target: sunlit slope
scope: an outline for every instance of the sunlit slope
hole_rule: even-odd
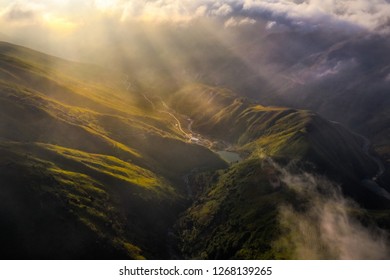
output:
[[[316,32],[316,34],[306,34],[301,38],[293,33],[281,34],[273,38],[269,38],[269,43],[278,47],[272,49],[276,57],[281,57],[285,54],[290,55],[292,59],[284,59],[285,66],[275,76],[283,79],[276,79],[275,86],[282,88],[280,93],[269,96],[272,104],[283,104],[297,108],[303,108],[315,111],[328,119],[335,120],[364,135],[372,141],[375,149],[381,156],[383,160],[389,161],[390,155],[389,136],[390,102],[389,93],[390,79],[389,72],[390,58],[389,53],[390,41],[388,36],[370,35],[357,36],[323,44],[317,44],[320,42],[325,43],[324,37],[320,39],[322,32]],[[287,35],[298,44],[301,55],[292,51],[286,52],[283,41]],[[318,37],[316,41],[309,44],[307,36]],[[326,38],[337,38],[337,36],[327,36]]]
[[[0,43],[0,114],[1,166],[2,180],[1,197],[5,202],[1,207],[1,218],[6,224],[2,240],[8,244],[2,255],[8,258],[168,258],[165,239],[169,228],[188,195],[181,177],[195,168],[216,168],[225,166],[222,160],[209,150],[200,146],[187,144],[169,115],[151,111],[142,95],[128,91],[124,82],[125,77],[94,66],[69,62],[6,43]]]
[[[315,204],[321,213],[316,220],[326,218],[319,208],[323,207],[322,203],[341,203],[345,212],[340,219],[363,220],[367,225],[378,219],[381,227],[388,228],[388,201],[366,189],[362,183],[363,179],[372,177],[378,171],[378,167],[370,156],[363,138],[351,132],[341,125],[328,121],[310,111],[276,107],[265,107],[249,100],[237,96],[229,90],[199,85],[186,87],[171,98],[171,103],[178,111],[185,112],[194,122],[192,128],[213,139],[225,140],[232,148],[241,153],[243,160],[222,171],[205,173],[195,176],[191,181],[191,187],[197,191],[196,199],[177,222],[176,227],[180,240],[180,247],[185,257],[199,259],[250,259],[341,258],[338,249],[315,239],[304,240],[305,232],[310,236],[323,236],[325,230],[316,224],[305,227],[295,221],[293,215],[300,213],[310,216]],[[382,220],[375,216],[366,214],[353,204],[348,205],[339,191],[339,187],[347,197],[354,199],[367,208],[381,209]],[[335,219],[330,227],[337,227],[339,221]],[[283,220],[282,213],[288,215],[292,219]],[[314,253],[298,255],[299,250]],[[313,186],[321,188],[312,194]],[[281,211],[287,205],[286,212]],[[292,240],[299,240],[295,244]]]
[[[180,247],[185,258],[204,259],[336,259],[342,258],[373,259],[388,258],[388,254],[381,254],[387,250],[389,222],[389,209],[366,211],[342,196],[337,186],[321,176],[316,176],[297,166],[282,167],[266,157],[259,157],[250,158],[233,165],[228,169],[214,173],[203,173],[192,180],[192,187],[200,191],[192,206],[188,208],[178,221],[176,227],[180,241]],[[362,234],[366,236],[369,242],[356,237]],[[376,197],[373,205],[379,206],[379,201]],[[380,231],[376,225],[382,227]],[[335,241],[342,240],[346,243]]]
[[[24,48],[2,43],[1,76],[0,85],[2,93],[1,112],[3,114],[2,137],[12,140],[28,142],[48,142],[74,148],[79,148],[90,152],[111,154],[126,159],[134,160],[145,165],[151,165],[152,161],[155,169],[164,168],[158,162],[165,157],[167,161],[181,155],[171,149],[169,154],[165,150],[175,146],[180,151],[193,152],[200,155],[192,158],[190,164],[183,162],[174,171],[184,172],[193,165],[200,165],[204,164],[203,156],[209,155],[211,160],[213,155],[206,150],[198,146],[188,145],[182,142],[184,138],[176,128],[171,116],[144,107],[145,99],[141,94],[128,91],[124,82],[125,78],[116,73],[111,73],[106,69],[101,69],[93,66],[73,63],[32,51]],[[156,153],[156,148],[166,155],[162,157]]]
[[[193,127],[203,133],[217,139],[222,139],[240,147],[244,151],[251,152],[261,152],[269,156],[282,157],[293,159],[308,159],[330,168],[335,164],[341,162],[347,167],[335,166],[343,172],[348,172],[355,175],[360,174],[369,174],[375,171],[375,167],[362,148],[363,144],[362,139],[341,126],[330,122],[309,111],[292,109],[280,107],[265,107],[247,99],[238,97],[232,92],[228,90],[198,85],[199,86],[190,86],[176,93],[172,99],[172,103],[177,109],[187,113],[195,121]]]
[[[0,207],[3,229],[1,233],[2,253],[2,258],[12,258],[16,259],[25,258],[65,258],[143,258],[141,250],[129,242],[129,235],[126,231],[126,217],[123,217],[111,196],[115,191],[103,185],[104,180],[99,181],[88,175],[80,168],[68,168],[65,163],[61,167],[50,161],[37,157],[36,153],[31,151],[38,149],[38,146],[3,142],[0,149],[1,157],[0,169],[1,187],[0,197],[2,202]],[[127,188],[131,190],[136,186],[128,184]]]
[[[215,259],[272,259],[289,258],[284,254],[280,254],[274,247],[274,243],[280,234],[280,227],[278,223],[278,207],[284,203],[294,201],[294,195],[285,188],[281,188],[281,184],[278,180],[275,186],[271,184],[278,175],[274,168],[259,159],[251,159],[235,165],[225,171],[213,175],[205,174],[192,184],[196,187],[202,187],[203,191],[198,198],[177,223],[177,227],[181,241],[181,248],[186,258]]]
[[[194,121],[193,128],[215,139],[222,139],[234,145],[243,152],[249,155],[264,154],[284,161],[297,160],[303,164],[311,163],[317,172],[331,175],[334,179],[347,182],[358,182],[367,177],[374,176],[378,168],[364,149],[364,140],[340,125],[332,123],[309,111],[291,109],[279,107],[265,107],[246,99],[238,97],[230,91],[218,88],[196,85],[187,87],[175,94],[171,100],[174,107],[187,113]],[[358,188],[348,191],[354,193]]]

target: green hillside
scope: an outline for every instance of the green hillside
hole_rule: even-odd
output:
[[[176,227],[181,249],[185,257],[199,259],[250,259],[343,258],[341,253],[323,238],[323,225],[317,225],[317,221],[328,215],[334,215],[336,219],[351,219],[350,224],[355,225],[355,219],[371,225],[378,219],[382,227],[388,228],[388,200],[367,189],[364,182],[378,172],[378,167],[366,149],[364,139],[338,124],[330,122],[311,112],[278,107],[264,107],[247,99],[240,98],[230,91],[218,88],[197,85],[188,87],[176,93],[171,99],[171,103],[178,111],[185,112],[194,120],[193,128],[213,139],[223,139],[230,148],[241,154],[244,159],[223,171],[204,173],[193,177],[191,181],[192,188],[197,191],[196,199],[177,222]],[[380,217],[366,213],[362,209],[342,198],[341,192],[368,208],[382,210]],[[343,210],[336,214],[324,212],[329,203]],[[294,219],[301,216],[309,221],[301,226]],[[305,238],[305,230],[309,236],[320,236],[317,238]],[[285,216],[289,216],[292,220],[283,220]],[[296,253],[307,250],[306,254]],[[314,249],[307,248],[312,245]]]
[[[169,228],[185,204],[187,193],[182,176],[196,168],[214,169],[224,167],[225,163],[211,151],[201,146],[187,144],[169,115],[150,111],[141,95],[127,91],[120,73],[111,73],[98,67],[69,62],[24,48],[4,43],[0,43],[0,125],[2,180],[1,199],[10,202],[1,205],[2,220],[8,225],[2,239],[5,245],[4,257],[17,258],[168,258],[165,239]]]
[[[340,188],[344,194],[370,209],[367,221],[376,221],[384,228],[388,228],[388,200],[369,179],[377,175],[378,167],[375,158],[371,155],[366,140],[340,125],[328,121],[310,111],[278,107],[266,107],[242,97],[227,89],[199,84],[190,84],[177,91],[166,91],[172,85],[164,85],[161,95],[155,85],[149,85],[153,93],[131,84],[138,78],[102,67],[68,61],[0,41],[0,206],[2,257],[8,259],[98,259],[241,258],[245,259],[272,258],[294,258],[293,253],[283,246],[283,226],[279,221],[281,205],[290,204],[299,211],[310,209],[311,197],[301,195],[289,187],[283,169],[290,168],[297,174],[312,174],[325,177],[333,182],[325,193]],[[217,155],[221,151],[230,151],[240,155],[240,162],[229,164]],[[358,207],[348,206],[357,216],[365,218]]]
[[[238,151],[248,155],[262,153],[272,157],[313,162],[320,169],[335,176],[344,177],[349,180],[359,180],[367,176],[373,176],[377,169],[376,165],[365,152],[363,148],[364,142],[363,138],[351,132],[342,126],[328,121],[309,111],[278,107],[264,107],[253,101],[239,97],[229,90],[199,85],[195,85],[186,88],[176,93],[171,100],[172,106],[181,112],[186,112],[194,121],[193,128],[210,137],[216,139],[221,139],[235,146]]]

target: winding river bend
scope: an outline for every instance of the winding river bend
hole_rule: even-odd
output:
[[[375,162],[378,168],[377,172],[372,178],[373,181],[376,181],[379,177],[383,175],[386,169],[381,159],[374,154],[372,154],[370,150],[371,144],[370,140],[365,137],[364,136],[350,130],[350,132],[363,140],[362,149],[363,151],[371,160]],[[333,124],[338,126],[342,126],[342,124],[338,122],[334,121],[329,121]]]
[[[372,179],[374,181],[376,181],[380,176],[384,174],[385,170],[385,167],[382,161],[378,157],[374,155],[370,152],[370,148],[371,144],[369,140],[363,136],[360,137],[362,137],[364,142],[362,148],[366,155],[376,163],[378,167],[378,171]]]
[[[368,139],[362,136],[364,142],[362,148],[366,155],[376,163],[378,167],[378,171],[377,172],[371,179],[367,179],[362,181],[363,185],[372,192],[388,200],[390,200],[390,193],[382,187],[376,182],[381,175],[385,172],[385,167],[381,160],[370,152],[371,143]]]

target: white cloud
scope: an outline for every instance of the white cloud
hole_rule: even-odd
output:
[[[103,10],[109,9],[113,9],[119,5],[121,1],[119,0],[94,0],[93,3],[96,8]]]
[[[151,1],[143,0],[96,0],[82,1],[70,0],[66,1],[52,0],[32,1],[21,0],[17,1],[0,1],[0,11],[9,5],[15,3],[23,7],[34,5],[40,5],[54,14],[59,14],[63,17],[83,17],[88,18],[98,13],[109,14],[115,19],[126,20],[171,21],[187,21],[204,16],[210,17],[249,17],[253,19],[266,16],[268,20],[276,22],[282,18],[298,23],[305,24],[320,23],[327,24],[335,22],[356,25],[370,30],[374,30],[386,24],[390,18],[390,4],[388,0],[220,0],[216,1],[212,0],[155,0]],[[14,18],[32,15],[27,10],[19,9],[8,15]]]
[[[227,0],[223,1],[201,0],[197,1],[187,0],[157,0],[153,1],[135,0],[130,1],[120,1],[117,6],[118,13],[121,13],[120,18],[123,20],[153,21],[158,22],[162,21],[181,22],[187,22],[200,17],[225,17],[234,12],[232,5],[233,4],[241,2],[241,0]]]
[[[389,1],[385,0],[304,0],[300,1],[286,0],[244,0],[244,10],[253,12],[256,11],[259,13],[269,13],[275,17],[282,16],[292,20],[299,21],[320,22],[327,23],[332,22],[346,23],[359,26],[373,31],[390,18],[390,6]]]
[[[269,21],[266,25],[266,29],[269,30],[273,29],[277,24],[275,21]]]
[[[340,25],[345,24],[365,28],[373,31],[390,20],[390,5],[388,0],[221,0],[217,1],[207,0],[191,1],[193,0],[162,0],[148,1],[140,0],[124,1],[116,0],[116,5],[121,13],[121,18],[144,20],[142,19],[155,20],[188,21],[201,16],[224,17],[228,16],[250,18],[241,24],[252,23],[258,17],[262,17],[266,16],[269,20],[278,22],[282,17],[300,26],[308,26],[312,24],[321,24],[326,25],[331,24]],[[238,20],[227,20],[226,25],[239,25]],[[102,0],[95,0],[100,1],[107,2]]]
[[[231,27],[247,25],[252,25],[256,23],[256,20],[255,20],[251,18],[246,17],[244,18],[240,18],[232,17],[225,21],[224,26],[227,27]]]
[[[226,16],[232,13],[233,11],[232,7],[226,3],[218,7],[218,9],[217,9],[212,13],[218,16]]]
[[[47,41],[75,33],[82,38],[87,36],[78,34],[95,34],[109,29],[118,30],[125,26],[131,26],[137,29],[134,24],[142,22],[153,23],[169,22],[176,24],[185,24],[202,18],[217,19],[224,24],[226,28],[252,25],[258,22],[268,22],[266,27],[268,32],[277,32],[287,30],[291,25],[314,29],[321,25],[325,26],[342,27],[346,24],[363,27],[372,30],[390,33],[390,6],[389,1],[381,0],[337,0],[204,0],[88,0],[84,1],[72,0],[0,0],[0,32],[12,38],[18,38],[17,42],[33,42],[41,38],[41,46],[48,45]]]
[[[74,5],[76,2],[75,0],[63,1],[53,0],[55,1],[27,1],[15,1],[1,9],[0,6],[0,24],[7,27],[4,32],[10,34],[17,33],[19,37],[23,37],[23,32],[25,32],[27,37],[32,36],[31,32],[36,33],[49,34],[46,32],[58,32],[60,36],[72,31],[77,28],[84,18],[84,13],[89,6],[80,4],[77,9],[78,13],[76,13]]]
[[[344,197],[339,187],[332,182],[322,177],[304,172],[293,172],[281,167],[269,160],[280,173],[280,178],[283,183],[296,194],[301,202],[299,208],[288,204],[279,208],[279,220],[283,233],[280,238],[275,244],[275,249],[291,252],[291,259],[388,259],[390,255],[388,240],[388,236],[383,230],[373,227],[367,228],[353,215],[363,211],[356,203]]]
[[[206,7],[208,6],[203,5],[201,6],[199,6],[195,11],[195,16],[197,17],[201,17],[206,16],[208,8]]]

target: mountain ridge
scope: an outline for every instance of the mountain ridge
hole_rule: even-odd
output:
[[[366,142],[340,125],[329,122],[311,111],[280,107],[267,107],[224,88],[200,84],[184,86],[176,92],[159,94],[129,87],[130,76],[91,65],[69,62],[6,43],[0,43],[0,154],[0,177],[2,184],[0,199],[8,202],[0,207],[0,218],[7,226],[1,236],[5,250],[2,256],[9,258],[46,259],[77,258],[164,259],[173,257],[171,247],[176,247],[185,257],[224,258],[254,258],[259,257],[288,258],[288,254],[278,253],[265,244],[279,237],[280,228],[277,222],[277,205],[287,201],[301,201],[280,181],[281,172],[269,159],[283,166],[296,165],[299,172],[311,172],[332,178],[340,184],[344,192],[367,207],[385,213],[388,201],[360,183],[363,179],[375,177],[378,165],[365,148]],[[186,234],[185,230],[196,231],[190,224],[199,223],[214,232],[227,217],[232,217],[233,223],[241,218],[250,225],[253,221],[264,220],[269,227],[249,236],[247,230],[235,225],[221,239],[232,237],[233,244],[224,253],[222,247],[209,250],[206,255],[189,250],[201,235]],[[241,155],[242,161],[229,165],[215,153],[222,150],[228,150]],[[263,252],[244,248],[251,238]],[[171,238],[174,226],[180,242]],[[252,202],[248,205],[242,205],[247,200]],[[387,227],[386,218],[381,221]]]

